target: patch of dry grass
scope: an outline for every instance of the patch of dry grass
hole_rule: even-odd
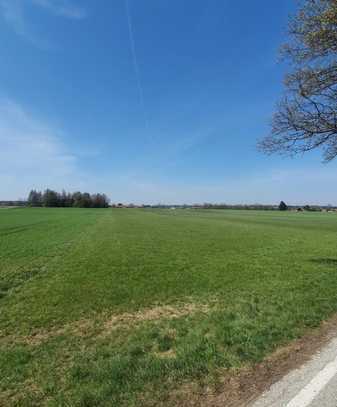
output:
[[[37,346],[54,338],[67,335],[83,337],[89,337],[93,335],[102,338],[109,336],[115,331],[121,329],[132,329],[145,322],[152,321],[160,321],[164,319],[170,320],[199,313],[209,313],[210,307],[208,304],[187,303],[175,306],[171,305],[163,305],[144,309],[133,313],[129,312],[109,315],[105,313],[98,315],[90,319],[83,319],[69,323],[61,327],[55,329],[41,330],[35,330],[32,334],[24,336],[14,335],[0,337],[2,342],[10,343],[18,343]]]

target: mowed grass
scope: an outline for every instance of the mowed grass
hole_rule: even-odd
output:
[[[306,328],[316,326],[337,310],[337,214],[323,213],[294,213],[211,210],[69,209],[22,209],[0,210],[0,405],[96,406],[145,406],[174,403],[170,394],[185,383],[214,384],[223,372],[256,363],[277,347],[303,334]]]

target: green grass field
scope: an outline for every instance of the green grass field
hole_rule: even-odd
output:
[[[293,213],[216,210],[61,209],[0,209],[0,405],[7,406],[152,406],[169,403],[171,391],[186,383],[215,383],[222,372],[259,361],[277,347],[303,334],[306,328],[316,326],[337,310],[337,214],[323,213]]]

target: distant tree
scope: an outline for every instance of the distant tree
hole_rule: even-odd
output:
[[[57,192],[54,191],[49,189],[46,189],[43,194],[42,199],[43,206],[48,207],[55,207],[59,206],[59,198]]]
[[[58,193],[58,197],[59,203],[58,201],[58,206],[62,207],[66,207],[68,206],[67,204],[68,196],[65,190],[61,190],[63,191],[59,194]]]
[[[81,207],[88,208],[90,208],[92,205],[91,197],[89,193],[86,192],[82,194]]]
[[[93,194],[95,195],[91,195],[91,197],[92,207],[97,208],[105,208],[109,206],[109,200],[105,194]]]
[[[279,205],[279,209],[280,211],[284,211],[288,210],[288,207],[284,201],[281,201]]]
[[[67,207],[72,207],[74,204],[73,194],[69,193],[67,193],[65,205]]]
[[[294,70],[285,77],[286,95],[280,103],[272,121],[271,134],[262,140],[259,144],[259,148],[266,153],[281,153],[292,155],[309,151],[318,148],[322,148],[324,161],[329,161],[336,157],[337,153],[337,0],[303,0],[303,4],[297,15],[290,20],[289,29],[290,41],[282,48],[282,56],[291,63]]]
[[[72,198],[74,208],[75,207],[82,207],[82,193],[78,191],[78,192],[73,193]]]
[[[38,207],[38,206],[42,206],[42,193],[38,191],[34,190],[31,190],[28,197],[27,201],[29,206]]]
[[[27,201],[28,205],[30,206],[34,206],[35,196],[36,192],[35,190],[31,190],[28,196]]]
[[[105,208],[109,206],[109,201],[108,197],[104,194],[93,194],[78,192],[80,191],[71,194],[63,190],[61,193],[59,193],[50,189],[46,189],[43,194],[39,191],[31,190],[27,199],[28,205],[33,206],[58,207],[78,207],[89,208],[93,207],[98,208]]]

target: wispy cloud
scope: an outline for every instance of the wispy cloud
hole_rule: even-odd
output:
[[[41,48],[48,48],[49,43],[45,40],[45,36],[38,35],[32,26],[27,16],[27,9],[32,6],[41,8],[54,15],[65,18],[79,20],[85,18],[87,14],[85,9],[78,6],[76,6],[67,0],[0,0],[0,14],[10,27],[19,35],[25,38],[33,44]]]
[[[18,0],[0,0],[0,7],[1,13],[6,22],[14,29],[17,34],[23,35],[27,34],[27,29],[24,14],[24,10],[23,6],[22,1]]]
[[[8,100],[0,100],[0,199],[13,198],[27,194],[27,189],[34,187],[43,188],[49,185],[54,185],[61,188],[68,182],[70,177],[78,178],[77,156],[70,152],[62,140],[62,132],[25,111],[20,105]]]
[[[41,7],[50,12],[58,16],[61,16],[66,18],[75,19],[82,19],[86,17],[87,13],[85,9],[69,2],[68,0],[31,0],[34,5]]]

